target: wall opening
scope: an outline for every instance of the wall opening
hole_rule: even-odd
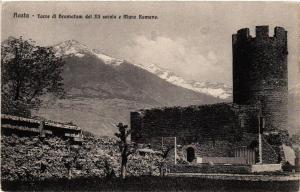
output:
[[[188,162],[192,162],[195,158],[195,152],[194,148],[190,147],[189,146],[186,150],[187,154],[187,160]]]

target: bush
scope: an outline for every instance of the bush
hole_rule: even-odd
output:
[[[292,172],[294,168],[295,170],[295,167],[288,162],[290,161],[285,162],[282,166],[282,170],[286,172]]]
[[[13,134],[12,136],[7,136],[3,135],[1,138],[1,173],[2,179],[11,181],[18,180],[24,181],[33,180],[42,180],[52,178],[68,178],[91,177],[109,178],[118,177],[120,172],[120,156],[118,147],[115,139],[106,137],[100,138],[92,136],[84,136],[82,145],[73,145],[69,148],[69,141],[58,137],[47,137],[41,140],[37,136],[25,137],[19,137]],[[154,175],[159,175],[157,164],[159,157],[153,154],[142,156],[137,153],[135,153],[129,156],[127,171],[129,176]]]

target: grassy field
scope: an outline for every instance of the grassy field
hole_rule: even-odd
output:
[[[173,177],[152,177],[131,177],[124,180],[116,179],[105,180],[97,178],[86,178],[67,180],[69,179],[61,179],[57,180],[53,179],[49,179],[41,181],[13,182],[8,182],[2,181],[2,190],[7,191],[73,191],[200,191],[207,192],[218,191],[225,192],[223,191],[238,192],[248,192],[252,191],[259,192],[286,192],[299,191],[299,181],[286,181],[282,182],[262,181],[244,181],[222,180],[215,180],[199,178]]]

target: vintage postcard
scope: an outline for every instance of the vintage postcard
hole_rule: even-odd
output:
[[[37,1],[3,1],[1,6],[1,190],[6,191],[158,191],[268,191],[299,191],[300,171],[300,56],[300,8],[298,2],[241,2],[177,1]]]

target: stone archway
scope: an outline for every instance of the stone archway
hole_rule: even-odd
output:
[[[192,162],[196,157],[195,156],[195,149],[192,147],[188,147],[186,150],[186,154],[187,160],[188,162]]]

